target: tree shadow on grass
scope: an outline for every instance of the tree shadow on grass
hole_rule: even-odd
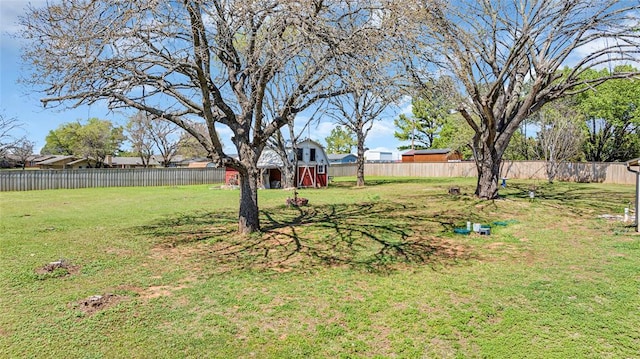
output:
[[[241,269],[287,271],[307,271],[323,267],[348,267],[374,272],[387,272],[407,267],[427,265],[435,269],[440,266],[461,263],[475,257],[471,248],[462,242],[446,237],[442,233],[449,233],[460,214],[450,210],[433,212],[426,207],[415,204],[387,202],[368,202],[355,204],[342,204],[293,208],[279,207],[261,211],[262,232],[247,236],[237,236],[237,214],[229,212],[214,213],[210,212],[174,216],[141,228],[142,233],[153,236],[158,242],[158,246],[168,248],[183,248],[213,266],[215,271],[225,271]],[[194,251],[192,246],[200,244],[200,250]]]
[[[594,212],[603,213],[612,213],[620,209],[621,206],[632,199],[633,194],[627,194],[610,190],[603,186],[593,187],[587,185],[571,183],[543,183],[538,185],[524,184],[516,184],[508,186],[511,192],[503,196],[504,198],[521,199],[530,199],[529,192],[533,190],[535,196],[533,200],[558,209],[565,209],[577,214],[586,214]],[[628,195],[628,199],[625,201],[624,197]]]

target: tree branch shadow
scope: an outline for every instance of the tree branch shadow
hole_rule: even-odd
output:
[[[206,242],[196,254],[206,263],[210,263],[216,271],[243,270],[308,271],[322,267],[347,267],[372,272],[385,273],[407,267],[428,265],[435,270],[442,266],[462,263],[476,257],[470,246],[442,235],[449,232],[460,214],[450,210],[434,212],[424,205],[388,202],[368,202],[355,204],[342,204],[293,208],[281,207],[261,211],[262,232],[248,236],[236,235],[237,219],[232,212],[200,212],[192,214],[179,214],[140,228],[141,233],[154,237],[159,247],[172,248],[179,246],[187,247]]]
[[[542,202],[547,206],[557,209],[564,209],[576,214],[590,214],[594,211],[605,213],[615,212],[620,206],[631,202],[633,198],[633,194],[629,193],[628,198],[624,200],[624,195],[620,192],[613,190],[608,190],[601,187],[592,188],[587,185],[571,183],[557,183],[551,184],[545,183],[534,185],[528,184],[510,184],[509,189],[517,191],[504,195],[503,198],[525,200],[530,200],[529,193],[532,189],[534,192],[534,197],[533,201],[538,201]]]

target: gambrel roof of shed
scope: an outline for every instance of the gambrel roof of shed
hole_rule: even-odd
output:
[[[277,153],[277,152],[269,148],[265,148],[261,154],[258,160],[257,165],[258,168],[266,169],[275,168],[280,168],[284,167],[284,163],[281,157]]]

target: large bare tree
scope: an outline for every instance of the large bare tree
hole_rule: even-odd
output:
[[[377,47],[376,53],[368,53],[362,50],[367,48],[366,43],[360,48],[354,49],[353,55],[348,62],[341,64],[341,82],[348,84],[349,93],[329,99],[329,107],[327,112],[337,125],[343,126],[350,130],[356,137],[356,150],[357,154],[356,169],[356,186],[365,186],[364,167],[365,142],[376,121],[380,120],[387,109],[397,103],[406,84],[403,78],[404,71],[398,71],[397,65],[401,60],[398,56],[398,42],[404,43],[406,32],[399,36],[386,32],[377,34],[383,38],[390,38],[398,41],[376,41],[370,38],[369,42],[385,44],[385,47]],[[405,18],[401,16],[396,20],[402,24]],[[403,27],[403,32],[411,29],[403,26]],[[387,28],[382,21],[379,26]]]
[[[585,70],[610,62],[638,62],[639,48],[638,0],[470,0],[450,1],[435,0],[424,2],[420,14],[422,44],[428,51],[430,64],[420,70],[439,68],[442,73],[453,76],[465,93],[465,100],[458,104],[457,109],[474,130],[473,147],[478,173],[476,193],[480,198],[490,199],[498,197],[498,178],[503,154],[519,125],[548,102],[601,84],[609,79],[632,76],[634,73],[619,73],[585,80],[580,77]],[[566,65],[571,67],[571,71],[559,71]]]
[[[50,3],[43,9],[31,8],[21,20],[23,36],[30,41],[24,49],[24,58],[33,68],[32,82],[44,91],[44,102],[75,106],[106,100],[112,108],[127,107],[145,111],[158,119],[170,121],[192,134],[206,149],[216,165],[235,168],[240,175],[239,233],[249,233],[260,229],[257,191],[259,175],[257,161],[268,139],[294,115],[306,109],[317,101],[343,92],[344,84],[338,81],[336,70],[342,58],[350,56],[354,49],[376,51],[375,44],[367,45],[372,33],[381,31],[382,18],[391,14],[377,10],[385,1],[368,2],[307,0],[294,1],[206,0],[165,1],[125,0],[64,0]],[[270,114],[264,110],[265,99],[274,87],[285,81],[289,90],[281,92],[276,113]],[[227,126],[232,132],[237,158],[226,153],[216,130],[217,126]],[[196,131],[192,123],[199,121],[208,127],[208,137]]]
[[[390,96],[393,91],[385,92],[385,89],[383,87],[376,89],[357,89],[344,96],[336,97],[331,100],[332,116],[336,124],[346,127],[356,135],[356,149],[357,153],[356,168],[356,185],[360,187],[365,185],[365,177],[364,168],[365,160],[364,155],[366,150],[365,141],[375,122],[380,119],[385,110],[394,103],[396,97]]]

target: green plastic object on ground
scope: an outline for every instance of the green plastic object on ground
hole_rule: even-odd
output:
[[[518,223],[518,221],[517,220],[509,219],[511,220],[497,221],[493,222],[492,224],[496,226],[506,226],[512,224]]]
[[[471,231],[469,229],[463,228],[455,228],[454,231],[454,233],[464,235],[469,235]]]

